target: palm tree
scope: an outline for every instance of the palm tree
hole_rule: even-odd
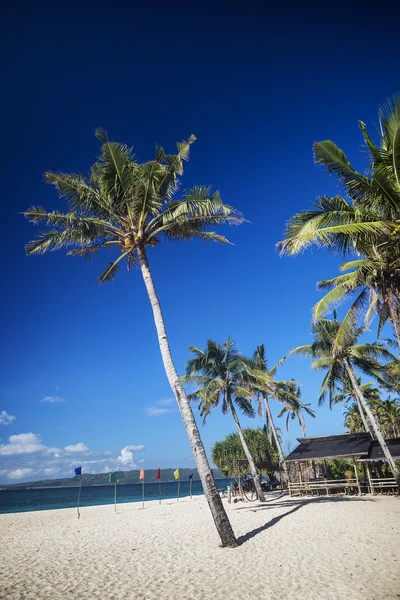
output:
[[[89,257],[102,248],[119,250],[119,256],[109,263],[99,279],[100,283],[114,279],[124,260],[128,269],[135,264],[139,264],[152,308],[162,358],[169,383],[177,401],[209,506],[223,546],[236,546],[236,540],[215,485],[191,407],[180,381],[172,358],[164,320],[148,262],[147,249],[157,246],[163,240],[180,241],[195,238],[226,243],[228,239],[208,229],[221,224],[240,224],[244,218],[231,207],[223,203],[218,192],[211,193],[210,188],[196,187],[184,193],[180,199],[174,199],[183,170],[183,161],[188,161],[190,146],[195,140],[194,136],[176,145],[179,151],[174,155],[167,155],[161,147],[157,147],[155,159],[141,164],[134,160],[132,149],[123,144],[110,142],[105,132],[97,130],[96,135],[103,143],[99,160],[93,166],[89,176],[61,173],[45,173],[45,180],[56,187],[60,196],[67,200],[69,210],[65,213],[47,211],[41,207],[31,207],[24,215],[34,223],[44,223],[51,227],[26,246],[27,254],[39,254],[65,247],[69,254]]]
[[[317,324],[313,325],[314,342],[309,345],[301,346],[292,350],[289,355],[302,355],[311,357],[314,361],[311,366],[317,370],[327,371],[321,385],[319,401],[320,405],[328,394],[331,402],[337,389],[348,378],[361,407],[360,416],[365,412],[394,476],[397,481],[400,491],[400,474],[383,437],[378,424],[358,384],[356,373],[357,369],[384,384],[386,383],[385,374],[385,369],[381,361],[393,360],[394,356],[379,343],[369,344],[358,344],[358,339],[366,329],[357,326],[356,310],[350,309],[342,323],[336,320],[320,319]]]
[[[297,420],[302,430],[303,435],[305,438],[307,434],[306,429],[306,424],[304,416],[304,413],[311,417],[315,418],[315,412],[309,408],[310,403],[303,403],[300,401],[301,393],[300,388],[294,380],[287,383],[287,392],[296,397],[295,401],[290,399],[285,402],[285,406],[283,407],[278,415],[278,419],[286,414],[286,428],[288,431],[290,421]]]
[[[197,390],[190,394],[188,398],[199,401],[200,413],[204,422],[211,411],[220,403],[223,414],[231,413],[248,462],[250,471],[253,478],[258,498],[262,502],[266,501],[260,484],[254,460],[246,442],[237,414],[236,407],[248,417],[255,417],[255,412],[250,402],[251,394],[244,386],[245,360],[239,353],[229,335],[227,341],[221,345],[212,340],[208,340],[205,352],[192,346],[188,349],[195,356],[188,361],[186,369],[186,376],[182,378],[185,383],[200,386]]]
[[[374,144],[364,123],[359,123],[370,158],[366,176],[358,173],[351,165],[344,153],[332,142],[328,140],[314,144],[313,150],[316,163],[324,166],[329,173],[337,176],[345,189],[348,198],[340,196],[318,198],[313,209],[293,216],[287,226],[286,239],[279,244],[282,253],[297,254],[311,244],[321,245],[332,251],[355,252],[358,258],[343,265],[342,270],[354,270],[320,284],[324,287],[334,287],[332,291],[315,306],[315,319],[322,315],[346,295],[357,289],[362,292],[367,288],[371,293],[370,313],[376,309],[380,316],[380,326],[389,318],[394,328],[400,350],[400,255],[399,251],[400,225],[400,97],[384,106],[379,112],[380,130],[380,147]]]
[[[282,359],[269,370],[268,367],[264,344],[258,346],[253,354],[252,358],[246,360],[249,368],[248,375],[246,379],[246,387],[252,390],[259,403],[259,413],[262,417],[262,407],[260,404],[261,397],[264,403],[266,414],[266,424],[268,432],[272,433],[277,449],[279,456],[279,460],[284,472],[286,479],[288,479],[288,474],[287,467],[279,438],[269,403],[269,399],[273,399],[285,405],[284,410],[289,409],[291,406],[293,410],[300,409],[298,398],[291,382],[281,381],[275,381],[276,371],[285,359]]]
[[[357,403],[354,403],[348,406],[344,414],[345,419],[344,424],[345,427],[350,433],[363,432],[365,427],[359,411],[359,407]]]
[[[319,281],[318,285],[319,289],[332,288],[314,307],[314,319],[316,320],[329,312],[342,301],[344,297],[352,295],[356,291],[360,292],[352,305],[367,305],[367,292],[369,292],[369,305],[365,318],[367,325],[375,311],[379,314],[378,338],[385,323],[389,320],[393,326],[399,347],[400,349],[400,306],[398,300],[398,290],[400,290],[400,255],[397,257],[382,250],[374,257],[368,257],[350,261],[341,265],[340,270],[348,272],[328,280]]]

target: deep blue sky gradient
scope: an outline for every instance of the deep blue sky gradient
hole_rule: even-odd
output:
[[[42,182],[44,170],[88,171],[100,148],[93,129],[104,126],[111,139],[133,145],[138,160],[152,159],[157,142],[173,153],[176,141],[195,133],[197,137],[183,180],[183,189],[202,183],[220,190],[224,200],[242,211],[250,223],[226,231],[235,246],[169,243],[148,252],[178,371],[183,372],[190,345],[204,347],[208,337],[223,342],[230,333],[243,353],[251,353],[257,344],[265,343],[271,365],[295,346],[309,342],[311,308],[320,296],[315,281],[335,275],[339,259],[316,249],[296,258],[280,258],[274,247],[291,215],[310,206],[317,195],[337,193],[337,183],[312,163],[312,142],[329,138],[342,147],[358,169],[364,165],[357,119],[375,124],[378,106],[399,89],[399,55],[394,18],[364,11],[343,17],[314,9],[290,11],[223,5],[150,5],[143,9],[123,4],[33,4],[10,6],[2,25],[3,136],[2,151],[2,357],[0,407],[18,420],[0,429],[0,443],[6,444],[8,436],[28,432],[39,434],[47,447],[63,447],[83,441],[95,455],[109,449],[115,458],[124,446],[143,443],[142,464],[146,468],[188,466],[194,463],[178,411],[148,417],[147,409],[172,396],[164,373],[149,304],[139,271],[124,272],[111,284],[99,286],[97,278],[110,258],[102,253],[89,264],[58,252],[39,257],[25,257],[24,245],[36,231],[19,213],[32,204],[62,209],[55,190]],[[290,359],[280,370],[282,378],[295,377],[301,382],[303,398],[315,407],[321,376],[312,372],[306,359]],[[317,409],[317,419],[307,421],[310,436],[342,431],[342,410]],[[207,448],[234,428],[231,417],[214,412],[201,432]],[[284,438],[294,443],[301,430],[294,423],[287,434],[281,422]],[[47,395],[59,395],[66,401],[53,404],[39,402]],[[0,481],[7,481],[8,457],[4,457]],[[30,478],[41,478],[42,457],[37,456],[37,469]],[[23,455],[12,458],[14,469],[25,464]],[[243,419],[243,425],[257,426],[260,422]]]

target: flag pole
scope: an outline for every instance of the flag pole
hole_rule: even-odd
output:
[[[142,507],[144,510],[144,476],[142,479]]]
[[[180,490],[180,476],[178,479],[178,489],[177,498],[177,502],[179,502]]]
[[[161,478],[159,481],[159,503],[161,506],[161,495],[162,497],[161,490]]]
[[[116,512],[116,502],[117,486],[117,482],[115,478],[114,498],[114,502],[115,514]]]
[[[192,479],[190,479],[190,499],[192,499]]]
[[[80,474],[80,480],[78,496],[77,508],[78,516],[78,520],[80,517],[80,498],[81,494],[82,480],[82,474]]]

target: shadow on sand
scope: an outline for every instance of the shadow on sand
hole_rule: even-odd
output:
[[[355,502],[375,502],[373,497],[344,496],[338,497],[318,497],[310,498],[292,499],[282,502],[273,502],[273,500],[279,500],[282,496],[278,497],[268,501],[268,503],[264,503],[257,505],[237,507],[239,508],[236,510],[245,510],[255,512],[276,508],[291,507],[291,509],[267,522],[263,525],[237,538],[237,540],[240,545],[250,540],[251,538],[275,525],[281,520],[287,516],[297,511],[301,508],[312,503],[329,503],[346,502],[350,501]]]

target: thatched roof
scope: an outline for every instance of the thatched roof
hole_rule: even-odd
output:
[[[364,433],[354,433],[316,437],[304,438],[297,438],[300,444],[286,457],[285,461],[327,460],[354,457],[359,461],[374,461],[385,460],[385,457],[377,440],[372,440],[370,434]],[[400,438],[394,438],[385,440],[394,459],[400,459]]]
[[[353,457],[359,458],[368,456],[371,440],[369,433],[354,433],[350,434],[345,434],[305,438],[298,438],[299,446],[292,451],[284,460],[288,461],[323,460]]]
[[[375,461],[386,460],[380,445],[377,440],[373,440],[370,445],[369,455],[366,458],[362,457],[358,460],[363,461]],[[385,440],[389,450],[392,456],[395,460],[400,459],[400,438],[394,438],[390,439]]]

